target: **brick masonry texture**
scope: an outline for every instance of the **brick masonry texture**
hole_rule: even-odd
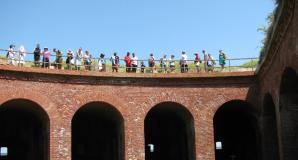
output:
[[[156,105],[160,103],[169,101],[178,103],[184,106],[191,112],[195,122],[196,159],[201,160],[215,160],[214,151],[213,124],[213,117],[217,109],[223,104],[231,100],[246,100],[249,90],[255,83],[255,76],[250,73],[235,75],[228,74],[217,77],[213,75],[206,75],[205,78],[185,74],[178,79],[173,78],[139,78],[143,83],[135,83],[136,79],[126,76],[121,77],[126,80],[122,82],[113,80],[120,77],[110,77],[104,80],[100,80],[101,84],[91,84],[81,83],[80,79],[84,82],[91,78],[87,75],[78,78],[75,83],[59,82],[63,79],[58,75],[47,76],[41,73],[44,69],[38,69],[33,71],[19,72],[16,73],[15,69],[5,66],[0,66],[1,70],[0,83],[0,90],[5,91],[0,93],[0,104],[13,99],[23,98],[31,100],[39,104],[48,113],[50,120],[50,160],[58,160],[62,159],[66,160],[71,159],[71,121],[73,116],[80,107],[90,102],[99,101],[107,102],[119,110],[124,119],[125,133],[125,159],[130,160],[142,160],[145,158],[144,139],[144,120],[149,110]],[[170,84],[156,84],[161,82],[165,83],[169,80]],[[68,75],[68,79],[72,79],[72,75]],[[131,78],[135,82],[131,86]],[[98,75],[97,79],[103,77]],[[51,72],[60,72],[52,70]]]
[[[62,71],[27,68],[18,68],[4,65],[0,66],[0,105],[10,100],[22,98],[31,100],[39,104],[48,114],[50,121],[50,160],[71,160],[71,121],[73,116],[79,108],[90,102],[101,101],[108,103],[115,107],[122,115],[124,119],[125,137],[125,160],[145,160],[144,137],[144,119],[151,108],[160,103],[169,101],[178,103],[186,107],[190,112],[194,118],[195,132],[196,156],[197,160],[215,160],[213,130],[213,117],[219,107],[225,103],[232,100],[244,100],[249,102],[255,107],[258,112],[259,127],[262,128],[262,113],[264,109],[263,102],[265,94],[271,95],[275,105],[280,160],[291,160],[291,157],[285,158],[283,154],[282,139],[282,135],[281,120],[279,112],[280,96],[280,88],[283,71],[287,68],[291,68],[298,73],[298,0],[289,0],[280,2],[283,4],[288,4],[284,11],[284,15],[280,20],[281,24],[279,24],[283,30],[276,30],[277,35],[272,42],[271,47],[266,55],[262,64],[256,73],[249,72],[231,73],[197,74],[173,74],[169,75],[159,74],[124,74],[98,73],[70,71]],[[268,154],[264,152],[262,156]]]

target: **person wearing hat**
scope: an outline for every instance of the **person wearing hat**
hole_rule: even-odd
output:
[[[193,54],[195,55],[195,58],[194,63],[196,67],[197,72],[199,73],[200,71],[200,58],[198,53]]]
[[[226,58],[227,58],[225,53],[221,50],[219,50],[219,63],[221,67],[221,70],[222,72],[226,63]]]
[[[169,62],[170,72],[172,73],[175,69],[175,59],[174,61],[175,56],[173,55],[172,54],[168,61]]]
[[[76,70],[80,70],[80,67],[82,63],[83,53],[82,47],[81,49],[80,47],[76,53],[75,64]]]
[[[69,69],[71,69],[71,65],[73,65],[74,64],[73,59],[73,51],[69,49],[68,48],[67,55],[66,63],[67,65],[67,69],[71,70]]]
[[[55,67],[57,69],[62,69],[62,65],[63,59],[62,57],[63,53],[58,49],[53,49],[53,53],[54,51],[56,53],[56,57],[55,64],[56,62]]]
[[[49,62],[51,53],[49,51],[48,47],[44,47],[44,51],[40,54],[43,56],[43,62],[42,67],[45,68],[49,68],[50,64],[50,60]]]
[[[106,66],[106,61],[104,57],[105,55],[102,53],[101,53],[99,58],[98,61],[98,68],[100,72],[105,72],[106,71],[106,67],[105,64]]]

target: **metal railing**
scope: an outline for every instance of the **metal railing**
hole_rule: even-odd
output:
[[[154,60],[155,64],[153,67],[149,67],[148,60],[139,60],[135,61],[137,65],[127,67],[125,63],[124,59],[119,59],[118,65],[112,65],[111,58],[102,58],[104,59],[97,58],[83,59],[85,58],[76,59],[75,54],[73,58],[69,63],[66,63],[67,56],[62,55],[58,57],[55,55],[51,55],[48,62],[44,60],[42,55],[40,55],[40,61],[34,61],[34,54],[29,52],[25,52],[26,56],[25,55],[21,61],[20,59],[18,51],[13,51],[14,57],[8,57],[7,54],[8,50],[0,49],[0,65],[12,65],[22,67],[35,67],[48,69],[77,70],[81,70],[105,72],[118,72],[141,73],[200,73],[209,72],[236,72],[251,71],[255,71],[258,63],[259,58],[242,58],[226,59],[224,67],[219,64],[219,60],[217,59],[211,61],[207,61],[201,60],[199,64],[195,64],[195,60],[187,60],[182,63],[187,65],[181,65],[181,60],[171,60],[173,61],[170,66],[170,60],[164,60],[163,64],[160,60]],[[99,65],[99,60],[103,61],[105,65]],[[211,65],[206,65],[209,63]]]

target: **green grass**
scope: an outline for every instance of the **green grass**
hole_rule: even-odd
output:
[[[251,60],[251,61],[244,63],[241,65],[240,66],[240,67],[247,68],[256,68],[259,62],[258,60]]]
[[[258,64],[258,60],[252,60],[244,63],[238,66],[225,66],[224,70],[221,70],[221,67],[217,64],[214,68],[214,72],[234,72],[249,71],[253,71],[256,67]],[[197,71],[195,64],[191,61],[190,60],[188,64],[189,72],[192,73],[196,73]],[[91,68],[92,71],[98,71],[98,64],[97,60],[93,60]],[[111,62],[107,59],[106,68],[106,72],[112,72],[112,66]],[[156,69],[157,73],[164,73],[164,72],[159,63],[156,63]],[[0,55],[0,64],[5,64],[7,63],[5,55]],[[179,62],[175,62],[175,68],[174,73],[179,73],[180,71],[180,67]],[[126,72],[125,64],[121,64],[119,67],[118,72],[122,72],[122,73]],[[30,61],[26,61],[25,65],[23,66],[28,67],[34,67],[34,62]],[[151,70],[146,63],[146,61],[144,61],[146,66],[145,71],[145,73],[151,73]],[[62,63],[62,68],[66,70],[67,66],[65,60]],[[204,70],[204,63],[200,63],[200,69],[202,73]],[[80,70],[85,70],[85,66],[82,64],[80,68]],[[54,66],[55,62],[53,60],[50,65]],[[75,66],[72,66],[72,69],[75,69]],[[168,67],[168,73],[170,69]]]

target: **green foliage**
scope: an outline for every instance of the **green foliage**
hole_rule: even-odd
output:
[[[277,6],[271,13],[269,13],[266,19],[267,23],[266,25],[258,28],[257,31],[263,33],[264,37],[261,42],[262,44],[260,52],[260,58],[262,58],[263,57],[265,53],[265,49],[268,44],[270,39],[269,40],[271,33],[272,35],[273,25],[275,21],[275,18],[277,10],[277,9],[279,2],[278,0],[273,0]]]
[[[257,66],[259,62],[258,60],[252,60],[248,62],[242,64],[241,67],[246,68],[253,68],[257,67]]]

